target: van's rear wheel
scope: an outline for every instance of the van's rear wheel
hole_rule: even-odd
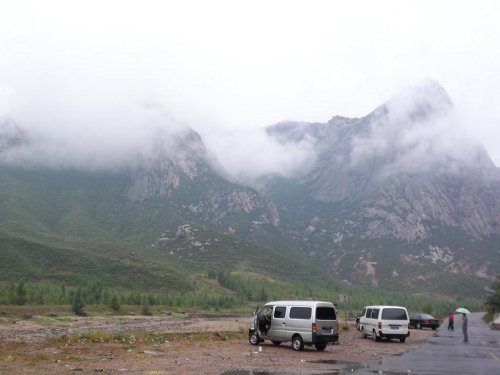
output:
[[[292,340],[292,345],[293,349],[297,351],[301,351],[303,349],[304,345],[302,337],[299,335],[295,335]]]
[[[380,338],[381,337],[377,336],[375,329],[373,332],[373,340],[376,341],[380,341]]]
[[[406,339],[405,337],[402,337],[398,339],[401,341],[399,342],[404,343]]]
[[[258,331],[253,331],[249,333],[249,342],[253,345],[258,345],[260,342],[260,338],[257,332]]]
[[[323,351],[327,347],[327,343],[315,343],[314,345],[317,350],[319,351]]]

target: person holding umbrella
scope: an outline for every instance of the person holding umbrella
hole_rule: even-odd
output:
[[[469,315],[470,311],[464,308],[459,308],[455,310],[457,311],[456,312],[463,314],[462,319],[463,324],[462,327],[464,339],[464,342],[467,343],[468,341],[468,320],[467,315],[468,313]]]

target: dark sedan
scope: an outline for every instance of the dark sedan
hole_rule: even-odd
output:
[[[440,325],[439,320],[433,317],[432,315],[423,313],[416,313],[411,315],[410,316],[410,327],[413,327],[417,329],[427,328],[431,328],[432,330],[436,330],[439,326]]]

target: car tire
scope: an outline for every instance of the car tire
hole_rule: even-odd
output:
[[[304,345],[302,337],[299,335],[297,334],[293,336],[292,341],[292,345],[293,349],[297,351],[301,351],[303,349]]]
[[[258,345],[260,342],[261,341],[259,336],[257,332],[258,331],[253,331],[249,333],[249,342],[253,345]]]
[[[283,342],[279,341],[272,341],[272,343],[274,346],[278,346]]]
[[[325,350],[326,346],[327,348],[327,343],[318,343],[314,344],[314,345],[316,349],[316,350],[321,351]]]
[[[373,340],[377,342],[380,341],[381,338],[378,336],[377,335],[375,330],[373,330]]]
[[[421,323],[417,323],[416,326],[417,329],[422,329],[422,327]]]
[[[401,343],[404,343],[406,339],[406,337],[402,337],[399,339]]]

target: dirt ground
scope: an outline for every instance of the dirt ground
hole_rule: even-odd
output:
[[[123,374],[159,375],[164,374],[295,374],[325,374],[349,372],[379,361],[384,357],[400,355],[426,341],[434,332],[430,330],[412,330],[410,338],[404,343],[395,340],[378,342],[363,338],[350,322],[344,331],[345,322],[341,324],[339,345],[328,345],[325,351],[320,352],[309,346],[300,352],[293,351],[289,342],[274,347],[269,341],[259,346],[252,346],[247,339],[248,317],[226,317],[193,316],[177,318],[172,316],[136,317],[124,317],[38,319],[34,317],[17,321],[0,320],[0,374]]]

